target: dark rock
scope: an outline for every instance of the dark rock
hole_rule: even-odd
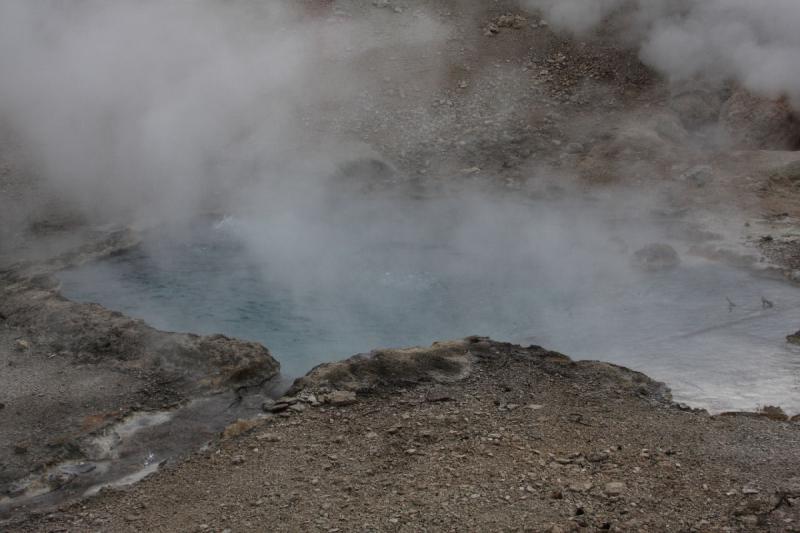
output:
[[[670,245],[657,243],[648,245],[636,251],[633,256],[632,261],[633,265],[645,271],[656,271],[674,268],[680,264],[680,259],[674,248]]]
[[[279,413],[285,411],[290,407],[290,403],[281,402],[277,402],[270,405],[265,404],[264,409],[269,412],[274,413]]]

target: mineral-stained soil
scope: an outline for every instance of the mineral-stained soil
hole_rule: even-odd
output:
[[[752,414],[714,416],[673,405],[664,386],[639,373],[600,362],[578,362],[538,347],[523,348],[475,337],[462,341],[437,344],[428,349],[382,351],[318,369],[297,384],[285,410],[252,423],[235,425],[228,434],[243,433],[202,451],[123,492],[104,492],[96,498],[9,526],[9,531],[672,531],[800,531],[800,425]]]
[[[12,494],[16,482],[59,461],[86,459],[86,440],[135,411],[159,409],[180,404],[191,398],[217,391],[264,383],[277,374],[279,366],[263,346],[218,335],[206,336],[158,331],[143,322],[93,304],[79,304],[63,298],[58,291],[58,282],[52,275],[56,270],[126,249],[137,244],[135,233],[119,229],[89,240],[77,249],[59,254],[45,261],[15,264],[0,270],[0,366],[0,495]]]

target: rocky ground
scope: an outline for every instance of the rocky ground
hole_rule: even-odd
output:
[[[106,428],[124,419],[133,412],[165,409],[186,403],[191,398],[218,391],[259,386],[277,375],[279,365],[262,345],[227,338],[221,335],[203,336],[156,331],[144,323],[94,304],[79,304],[63,298],[58,291],[58,281],[51,275],[58,270],[129,248],[138,242],[134,232],[120,229],[87,239],[82,246],[44,261],[16,263],[0,270],[0,356],[2,392],[0,399],[0,494],[0,513],[5,514],[10,500],[45,486],[49,490],[57,490],[70,481],[48,470],[63,461],[84,461],[97,456],[90,442]]]
[[[292,401],[267,405],[270,415],[230,427],[225,439],[122,493],[112,492],[41,515],[32,507],[6,513],[4,529],[26,531],[458,530],[790,531],[799,527],[798,423],[755,415],[712,416],[671,405],[663,388],[637,373],[598,363],[577,363],[548,352],[477,340],[322,367],[294,387]],[[505,1],[468,5],[451,0],[390,2],[306,1],[309,15],[337,25],[360,20],[370,46],[336,59],[318,73],[333,82],[344,64],[364,88],[351,96],[333,95],[299,118],[311,144],[321,137],[351,139],[367,146],[387,183],[440,194],[465,185],[496,188],[523,198],[621,196],[640,191],[658,199],[658,216],[680,221],[680,239],[696,244],[694,253],[748,268],[772,271],[800,283],[800,181],[797,121],[785,102],[759,99],[734,86],[669,85],[603,32],[578,40],[555,34],[541,16]],[[19,489],[15,483],[31,472],[60,492],[64,479],[47,479],[47,468],[60,461],[87,459],[87,441],[133,412],[166,410],[198,396],[263,384],[278,368],[265,348],[227,338],[165,333],[101,307],[72,303],[59,296],[54,271],[135,245],[135,234],[110,228],[139,221],[99,218],[62,201],[30,163],[30,155],[0,123],[0,486],[6,498]],[[435,52],[400,39],[423,13],[442,27]]]
[[[602,363],[574,362],[559,354],[475,338],[416,350],[378,352],[370,359],[360,358],[320,368],[296,384],[291,397],[266,407],[276,413],[230,427],[224,440],[124,492],[106,492],[93,499],[10,526],[13,531],[711,531],[800,531],[800,454],[800,425],[756,415],[715,416],[680,408],[670,402],[665,388],[639,373]]]

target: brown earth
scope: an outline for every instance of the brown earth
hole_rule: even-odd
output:
[[[664,387],[641,374],[605,363],[571,361],[560,354],[473,338],[422,349],[382,352],[329,366],[299,383],[286,411],[234,428],[245,433],[217,444],[123,492],[104,492],[98,497],[10,527],[9,531],[701,531],[800,531],[800,426],[753,415],[713,416],[672,405]],[[359,390],[352,405],[336,386]]]

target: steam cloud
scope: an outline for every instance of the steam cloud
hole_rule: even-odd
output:
[[[546,18],[555,28],[581,34],[595,28],[608,16],[618,11],[626,22],[619,28],[620,36],[639,46],[642,60],[676,82],[699,77],[714,80],[733,79],[752,91],[770,98],[788,96],[796,108],[800,102],[800,33],[797,29],[800,18],[800,3],[795,0],[525,0],[528,7],[542,10]]]
[[[5,0],[0,5],[0,123],[26,151],[26,161],[63,202],[70,202],[80,210],[98,218],[186,212],[250,184],[268,181],[283,182],[305,178],[281,170],[289,160],[309,162],[321,149],[298,156],[296,147],[311,144],[305,119],[325,104],[345,116],[343,101],[359,89],[358,73],[341,65],[343,55],[367,54],[377,46],[390,47],[404,41],[426,47],[433,35],[444,36],[427,17],[419,16],[414,25],[385,31],[378,41],[359,19],[318,16],[291,2],[197,0],[192,2],[144,0],[111,2],[101,0],[49,1]]]

